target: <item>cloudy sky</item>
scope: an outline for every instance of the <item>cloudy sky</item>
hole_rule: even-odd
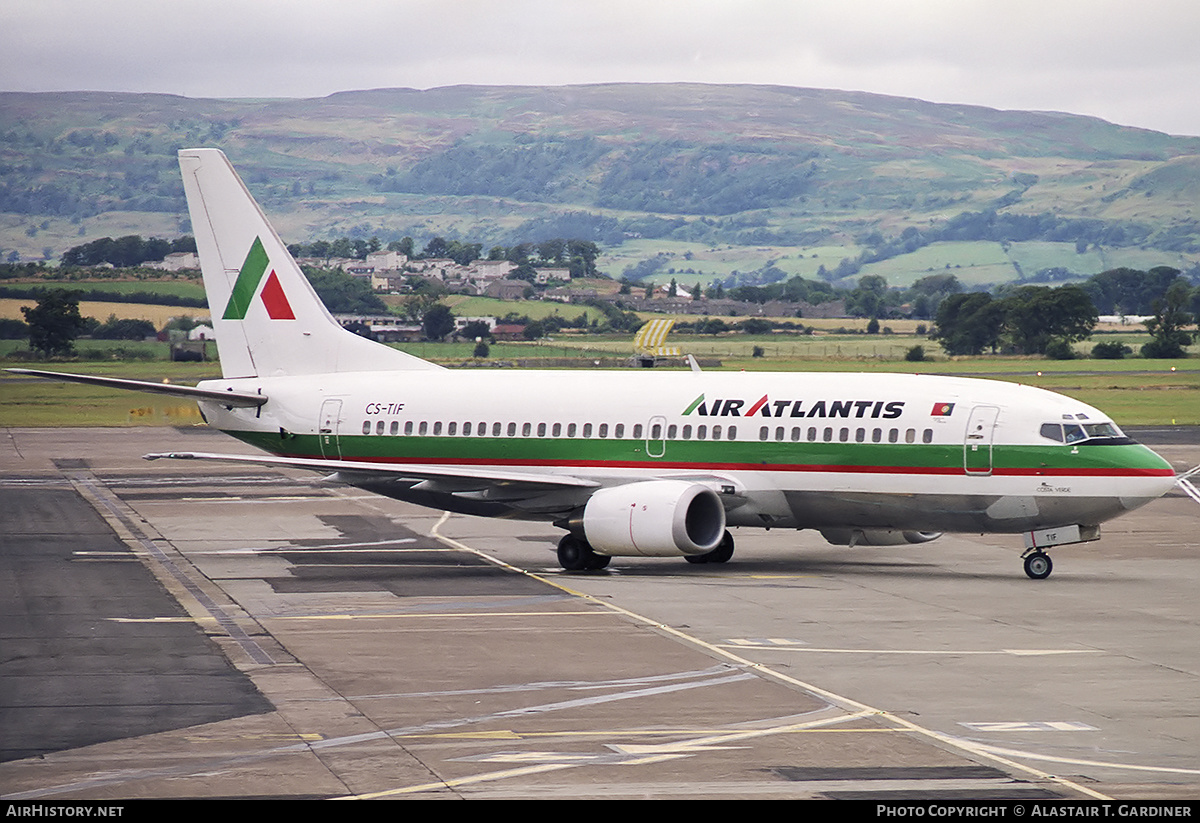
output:
[[[196,97],[311,97],[348,89],[485,84],[561,85],[578,83],[696,81],[714,83],[754,83],[860,90],[945,102],[1087,114],[1129,125],[1200,137],[1200,3],[1195,0],[346,0],[210,0],[188,3],[157,0],[3,0],[0,4],[0,89],[14,91],[98,90],[175,93]]]

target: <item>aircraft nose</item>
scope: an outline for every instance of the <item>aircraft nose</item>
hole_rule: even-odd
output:
[[[1142,446],[1142,455],[1135,459],[1130,461],[1130,467],[1144,473],[1145,482],[1137,484],[1139,492],[1146,493],[1153,493],[1155,498],[1160,497],[1172,489],[1176,482],[1176,473],[1169,462],[1148,447]]]

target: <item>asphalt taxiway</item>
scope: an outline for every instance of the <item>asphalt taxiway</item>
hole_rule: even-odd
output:
[[[122,799],[148,797],[575,798],[1191,798],[1200,793],[1200,529],[1200,507],[1177,493],[1107,525],[1100,543],[1058,548],[1050,579],[1031,582],[1020,569],[1020,537],[948,536],[927,545],[845,550],[806,532],[739,532],[735,559],[723,566],[693,566],[677,560],[615,560],[606,572],[568,576],[554,562],[555,529],[539,524],[447,516],[324,482],[312,473],[139,459],[151,450],[245,451],[235,442],[207,429],[7,429],[0,440],[0,795],[8,799]],[[1200,447],[1168,432],[1156,448],[1180,469],[1200,463]]]

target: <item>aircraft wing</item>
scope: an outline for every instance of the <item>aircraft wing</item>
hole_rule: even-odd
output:
[[[267,395],[207,389],[164,383],[85,375],[19,368],[7,368],[9,372],[37,377],[130,390],[184,397],[194,400],[209,400],[233,407],[255,407],[264,405],[268,399]]]
[[[165,459],[206,460],[296,468],[319,471],[345,473],[384,479],[427,481],[453,486],[460,490],[480,489],[505,485],[544,489],[591,489],[600,486],[596,482],[567,475],[506,471],[467,467],[447,467],[434,465],[329,459],[302,458],[193,452],[150,453],[143,457],[148,460]]]

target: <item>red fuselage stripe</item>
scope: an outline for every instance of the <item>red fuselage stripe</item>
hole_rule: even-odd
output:
[[[464,466],[545,467],[572,469],[588,469],[592,468],[673,469],[699,471],[734,471],[872,474],[961,476],[969,474],[962,466],[887,466],[820,464],[783,464],[646,461],[602,461],[583,464],[568,460],[514,459],[478,459],[464,458],[449,460],[432,458],[370,457],[355,456],[342,459],[369,463],[444,466]],[[1164,477],[1175,476],[1171,469],[1115,467],[1097,468],[1020,467],[998,467],[991,469],[990,475],[997,476],[1110,477]],[[337,459],[314,455],[289,454],[284,456],[312,459]]]

